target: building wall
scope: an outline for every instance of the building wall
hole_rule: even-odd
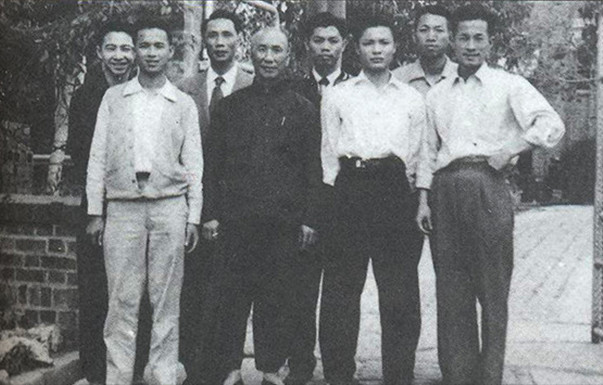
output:
[[[64,342],[63,349],[69,349],[77,346],[78,314],[78,301],[75,240],[75,228],[72,224],[77,223],[77,206],[54,201],[49,197],[37,197],[27,200],[20,196],[20,202],[0,202],[0,294],[6,307],[16,315],[18,323],[23,327],[29,327],[42,323],[59,325]]]

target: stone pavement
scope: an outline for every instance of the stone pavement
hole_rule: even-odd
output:
[[[593,209],[589,206],[550,206],[523,211],[516,215],[515,256],[515,267],[511,293],[509,333],[504,383],[508,385],[572,385],[603,384],[603,345],[590,344],[592,261],[592,225]],[[441,377],[437,363],[436,309],[433,271],[428,247],[426,246],[420,266],[423,326],[417,357],[415,385],[437,384]],[[357,376],[362,384],[380,384],[381,371],[380,352],[380,332],[376,285],[371,271],[363,293],[361,327],[357,356]],[[244,365],[244,377],[246,385],[259,385],[262,380],[255,370],[252,358],[246,358]],[[314,377],[313,385],[324,385],[320,363]],[[252,349],[249,336],[246,351],[251,355]]]

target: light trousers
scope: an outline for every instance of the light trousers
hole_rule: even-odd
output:
[[[183,277],[184,247],[187,212],[185,196],[152,200],[137,200],[133,201],[119,200],[109,201],[103,241],[109,294],[109,307],[104,329],[104,337],[107,348],[107,385],[124,385],[132,383],[135,357],[139,310],[143,291],[147,288],[152,308],[152,328],[149,360],[144,372],[144,380],[151,385],[180,385],[186,377],[184,368],[178,359],[180,298]]]

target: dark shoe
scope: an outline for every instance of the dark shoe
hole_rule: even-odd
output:
[[[312,379],[307,379],[295,376],[289,375],[284,380],[285,385],[305,385]]]

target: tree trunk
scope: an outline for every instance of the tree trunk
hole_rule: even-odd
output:
[[[207,3],[194,0],[184,0],[184,23],[183,38],[185,43],[184,56],[184,72],[183,76],[188,77],[194,74],[197,69],[197,65],[200,51],[202,46],[201,27],[203,20],[204,3],[207,7]]]
[[[309,12],[311,15],[322,12],[329,12],[338,17],[345,19],[346,17],[346,1],[342,0],[333,1],[333,0],[313,0],[309,2]]]

